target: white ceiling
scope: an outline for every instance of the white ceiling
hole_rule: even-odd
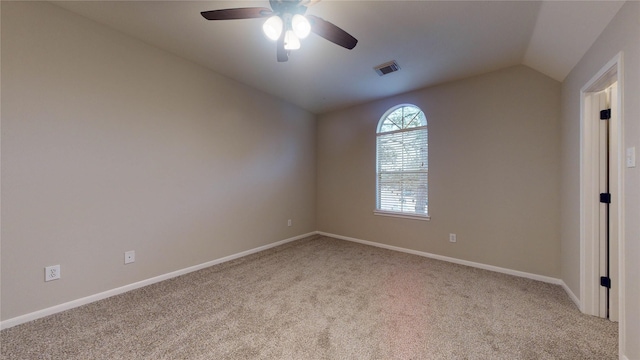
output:
[[[437,84],[520,64],[525,64],[559,81],[563,80],[622,6],[620,1],[354,1],[324,0],[309,8],[308,12],[340,26],[360,41],[353,50],[344,49],[313,34],[302,41],[302,49],[293,52],[286,63],[276,62],[275,44],[265,38],[261,30],[263,19],[217,21],[207,21],[200,15],[201,11],[239,7],[269,7],[268,1],[236,1],[54,1],[55,4],[199,64],[228,77],[286,100],[314,113],[320,113]],[[379,78],[372,67],[395,59],[402,69],[398,72]]]

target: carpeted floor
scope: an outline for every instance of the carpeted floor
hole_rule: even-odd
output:
[[[315,236],[232,261],[1,331],[1,355],[3,359],[600,359],[617,359],[617,323],[581,314],[560,286],[554,285],[325,237]]]

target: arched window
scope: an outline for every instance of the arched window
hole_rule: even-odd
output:
[[[402,104],[389,109],[379,121],[377,131],[377,159],[376,214],[396,215],[423,218],[428,218],[428,141],[427,120],[422,110],[414,105]]]

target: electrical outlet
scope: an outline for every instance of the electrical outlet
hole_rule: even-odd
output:
[[[61,275],[60,270],[60,265],[53,265],[55,266],[51,266],[45,267],[45,281],[49,281],[53,280],[60,279]]]
[[[288,227],[292,226],[292,220],[290,219],[288,219],[287,226],[290,226]]]
[[[124,263],[127,264],[135,262],[135,251],[131,250],[133,251],[128,251],[124,253]]]
[[[457,240],[456,234],[450,233],[449,236],[449,242],[450,242],[454,243],[458,241]]]

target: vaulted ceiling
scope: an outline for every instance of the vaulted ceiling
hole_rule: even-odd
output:
[[[268,1],[54,1],[57,5],[208,68],[220,74],[286,100],[314,113],[320,113],[409,91],[520,64],[526,65],[559,81],[564,79],[619,10],[623,2],[618,1],[370,1],[324,0],[309,8],[307,12],[336,24],[357,38],[359,42],[353,50],[343,49],[313,34],[303,40],[301,49],[292,52],[287,63],[276,62],[276,46],[262,34],[262,19],[218,21],[207,21],[200,15],[201,11],[240,7],[269,7]],[[373,66],[395,59],[402,70],[382,77],[374,71]]]

